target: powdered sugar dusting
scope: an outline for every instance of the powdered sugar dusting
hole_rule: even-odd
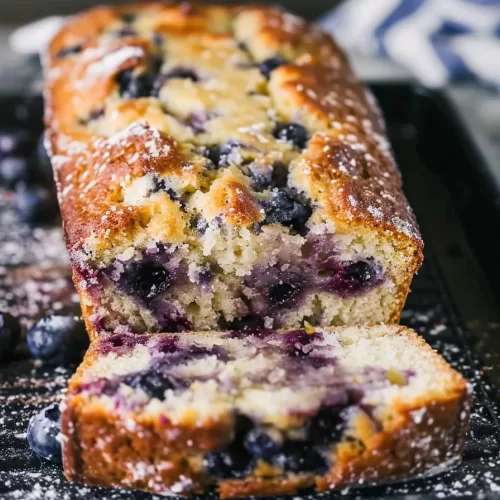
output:
[[[86,71],[86,77],[90,78],[107,73],[111,74],[117,71],[122,64],[131,59],[144,57],[145,53],[141,47],[130,46],[126,46],[120,48],[117,50],[107,54],[99,60],[90,64]]]

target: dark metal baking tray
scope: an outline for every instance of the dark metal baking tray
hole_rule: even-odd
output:
[[[500,379],[500,267],[494,242],[500,228],[497,195],[488,179],[488,172],[446,100],[440,94],[425,92],[406,84],[377,84],[372,86],[385,114],[391,139],[404,179],[405,191],[417,214],[426,244],[426,261],[415,280],[401,321],[415,329],[472,382],[474,409],[463,462],[440,474],[387,485],[371,486],[320,495],[306,492],[295,498],[312,499],[354,499],[377,498],[414,500],[463,497],[480,498],[500,498],[500,431],[497,408]],[[30,416],[34,410],[60,398],[66,381],[75,367],[48,368],[35,366],[21,345],[15,361],[0,366],[0,499],[144,499],[161,498],[147,494],[71,485],[64,479],[60,467],[42,461],[28,449],[24,433]],[[0,251],[9,239],[15,239],[19,250],[12,253],[13,267],[6,261],[0,271],[0,308],[13,299],[5,293],[6,276],[10,273],[29,279],[40,267],[40,249],[46,244],[55,245],[55,250],[47,252],[49,268],[62,283],[69,278],[67,263],[61,244],[60,230],[39,229],[37,238],[29,229],[13,224],[8,227],[9,200],[0,194]],[[0,96],[0,125],[26,123],[36,131],[40,128],[41,100],[29,98]],[[70,297],[69,287],[63,294],[59,288],[58,307],[72,307],[60,299]],[[31,319],[44,312],[39,303],[38,309],[28,308]],[[44,308],[54,307],[50,301]]]

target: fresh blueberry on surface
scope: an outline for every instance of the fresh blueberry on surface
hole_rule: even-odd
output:
[[[14,188],[19,183],[25,183],[28,181],[29,173],[28,160],[23,157],[10,156],[0,159],[0,184],[9,189]]]
[[[280,140],[291,142],[300,150],[304,149],[308,140],[308,133],[304,126],[296,123],[290,123],[286,124],[278,124],[273,132],[274,137]]]
[[[277,453],[280,451],[283,444],[283,438],[280,432],[275,429],[271,429],[267,430],[262,428],[254,428],[246,435],[244,443],[245,448],[254,456],[260,458],[268,457]]]
[[[35,141],[31,134],[26,130],[10,130],[0,131],[0,157],[13,156],[28,156],[34,147]]]
[[[58,206],[56,194],[48,188],[37,186],[28,187],[21,185],[16,191],[14,203],[19,218],[22,222],[30,224],[44,223],[52,221],[56,215]]]
[[[226,450],[206,453],[204,457],[204,463],[207,473],[211,476],[222,479],[225,478],[240,478],[247,475],[253,462],[252,456],[242,447],[238,446],[237,443],[233,443],[233,446]]]
[[[83,50],[83,46],[81,45],[76,45],[61,49],[56,55],[56,58],[61,59],[66,57],[70,55],[78,54],[79,53]]]
[[[276,57],[269,58],[257,64],[258,67],[263,76],[267,79],[269,79],[271,72],[275,70],[278,67],[288,62],[282,57],[280,56],[274,56]]]
[[[61,364],[80,360],[83,352],[88,345],[88,340],[83,321],[71,316],[54,315],[43,318],[30,329],[27,334],[27,342],[28,348],[33,357],[50,364]]]
[[[149,397],[153,398],[164,399],[165,391],[178,388],[180,385],[177,381],[165,374],[154,372],[146,372],[142,373],[136,374],[129,379],[124,380],[123,383],[137,389],[143,390]]]
[[[136,266],[132,285],[135,292],[144,300],[148,301],[154,298],[158,295],[162,293],[170,287],[173,281],[173,275],[167,270],[161,266],[152,262],[146,262]]]
[[[19,321],[9,313],[5,312],[0,312],[0,360],[5,359],[12,353],[13,353],[19,341],[21,333],[21,329]]]
[[[54,463],[61,463],[62,459],[61,446],[59,438],[60,434],[61,416],[59,406],[56,402],[48,406],[33,416],[30,420],[27,432],[27,438],[30,448],[39,456]]]
[[[265,223],[279,223],[291,227],[297,231],[301,231],[309,218],[312,212],[311,208],[294,199],[283,189],[275,189],[270,199],[262,202],[262,205],[265,212]]]
[[[297,284],[285,283],[278,283],[270,288],[268,295],[271,304],[274,305],[285,306],[291,304],[301,291],[301,287]]]
[[[327,470],[327,462],[318,451],[304,442],[298,441],[288,441],[285,444],[281,452],[273,456],[273,463],[274,463],[286,471],[299,473],[300,472],[311,472],[320,473]]]

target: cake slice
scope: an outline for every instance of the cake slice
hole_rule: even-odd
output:
[[[368,326],[286,331],[267,330],[145,335],[117,334],[95,341],[69,385],[62,416],[64,470],[68,480],[91,485],[124,487],[170,494],[187,495],[216,487],[221,498],[292,493],[309,486],[321,491],[353,485],[370,484],[432,472],[459,460],[464,442],[470,407],[467,382],[414,332],[400,326]]]
[[[67,245],[87,327],[91,338],[126,331],[141,333],[236,329],[246,326],[281,329],[302,327],[305,320],[319,326],[397,322],[413,277],[421,264],[423,247],[415,217],[403,193],[401,178],[386,136],[384,122],[371,94],[356,80],[344,55],[331,38],[317,27],[281,10],[266,7],[154,2],[126,8],[100,7],[72,18],[51,43],[45,62],[47,149],[51,151]]]

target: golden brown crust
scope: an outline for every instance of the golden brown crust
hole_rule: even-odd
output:
[[[180,28],[183,34],[211,32],[219,24],[227,34],[233,21],[237,40],[247,44],[253,58],[261,60],[279,53],[294,62],[276,69],[271,76],[270,89],[277,111],[290,118],[299,116],[312,132],[327,134],[314,137],[305,153],[296,161],[304,168],[314,167],[314,174],[309,184],[312,194],[321,192],[328,205],[324,213],[335,220],[340,218],[349,225],[356,221],[367,227],[380,227],[397,237],[407,236],[420,249],[421,244],[415,219],[402,193],[399,177],[385,137],[381,116],[364,89],[355,79],[343,54],[328,35],[312,25],[279,10],[262,7],[245,7],[195,6],[183,3],[178,5],[153,4],[140,7],[145,11],[155,11],[154,19],[149,20],[152,33]],[[56,171],[60,194],[70,190],[80,194],[87,184],[106,185],[111,171],[101,172],[91,167],[104,159],[97,149],[105,147],[88,127],[81,124],[91,113],[99,109],[114,91],[114,78],[119,72],[132,67],[142,68],[154,52],[151,41],[141,37],[128,37],[103,46],[97,44],[97,36],[118,20],[121,10],[100,7],[75,18],[53,39],[46,64],[46,122],[52,151],[67,167]],[[78,203],[70,196],[61,196],[61,205],[71,248],[80,247],[90,232],[100,229],[98,213],[88,213],[84,204]],[[159,103],[140,99],[121,103],[116,123],[122,128],[141,117],[154,122],[154,115],[162,109]],[[119,64],[108,64],[106,71],[96,71],[94,67],[106,58],[110,59],[124,48],[131,50],[130,55]],[[60,50],[80,43],[86,50],[80,55],[67,59],[57,59]],[[238,212],[227,212],[230,219],[236,217],[244,224],[249,222],[247,205],[242,205],[240,218]],[[131,214],[123,219],[111,221],[113,227],[126,227],[137,214]],[[104,189],[97,187],[84,197],[92,202]],[[141,175],[124,168],[113,173],[121,180],[128,174]],[[130,142],[136,152],[144,147],[144,141],[133,138]],[[183,159],[181,154],[173,158],[167,153],[166,163],[176,162],[178,168]],[[139,170],[155,171],[159,166],[152,162]],[[114,202],[106,197],[102,202],[101,211]],[[113,162],[124,155],[115,148]],[[77,170],[67,178],[73,164],[78,164]],[[73,143],[76,139],[81,142],[75,153]],[[256,214],[250,222],[259,221]],[[92,78],[84,78],[90,70]],[[80,177],[87,170],[83,183]]]

